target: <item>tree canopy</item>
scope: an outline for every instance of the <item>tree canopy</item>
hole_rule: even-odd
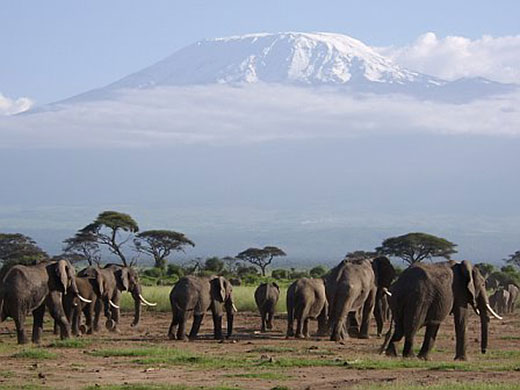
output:
[[[239,253],[236,257],[237,259],[245,261],[257,266],[261,269],[262,276],[266,276],[266,269],[272,262],[275,257],[286,256],[286,253],[281,249],[274,246],[267,246],[263,248],[249,248]]]
[[[369,259],[373,258],[377,256],[377,252],[373,251],[355,250],[357,251],[348,252],[345,257],[345,259],[353,260],[356,259]]]
[[[449,259],[452,254],[456,253],[455,244],[443,238],[424,233],[409,233],[401,236],[385,239],[380,247],[376,248],[376,251],[381,254],[400,258],[410,265],[424,260],[436,257],[441,257]]]
[[[19,233],[0,233],[0,260],[3,264],[1,274],[3,275],[12,265],[19,264],[32,264],[49,258],[48,254],[38,246],[32,238]]]
[[[79,261],[86,260],[90,265],[99,264],[101,259],[100,256],[99,244],[97,240],[97,236],[93,233],[89,231],[79,231],[73,236],[64,240],[63,245],[64,257],[68,257]]]
[[[194,242],[189,239],[182,233],[170,230],[149,230],[138,233],[134,239],[134,245],[139,252],[145,253],[151,255],[154,259],[155,267],[163,269],[166,267],[167,259],[173,251],[183,251],[186,246],[195,246]]]
[[[510,255],[506,260],[507,263],[520,267],[520,249],[513,254]]]
[[[124,253],[124,246],[139,230],[137,222],[131,216],[127,214],[114,211],[104,211],[90,224],[79,231],[82,234],[90,234],[98,244],[105,245],[110,251],[121,259],[123,265],[128,266],[128,262]],[[124,237],[120,237],[122,232],[128,233]]]

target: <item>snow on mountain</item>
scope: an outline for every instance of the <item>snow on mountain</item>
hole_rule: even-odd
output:
[[[186,47],[157,63],[100,89],[90,91],[67,100],[65,102],[110,98],[113,92],[122,89],[139,89],[156,87],[219,84],[244,85],[262,82],[303,86],[332,86],[349,92],[402,93],[425,99],[453,101],[465,101],[514,90],[516,86],[479,79],[467,79],[451,82],[410,70],[396,64],[360,41],[345,35],[330,33],[306,33],[288,32],[284,33],[264,33],[203,40]]]

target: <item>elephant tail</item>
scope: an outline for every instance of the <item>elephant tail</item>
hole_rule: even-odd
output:
[[[390,319],[390,321],[389,328],[385,336],[385,337],[384,341],[379,350],[379,354],[381,354],[385,351],[392,336],[394,323],[393,312]]]
[[[0,295],[0,322],[3,322],[6,318],[7,317],[4,312],[4,299],[3,295]]]

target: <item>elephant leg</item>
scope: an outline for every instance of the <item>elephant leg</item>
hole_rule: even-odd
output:
[[[294,337],[294,311],[292,307],[290,306],[288,306],[287,326],[286,336],[287,338],[292,337]]]
[[[317,331],[318,336],[325,336],[328,332],[327,314],[327,310],[328,309],[324,308],[318,317],[318,333]]]
[[[179,321],[178,316],[179,314],[176,308],[172,307],[172,318],[170,326],[168,332],[168,337],[170,340],[174,340],[175,338],[175,331],[178,325],[179,325]]]
[[[265,310],[262,310],[261,313],[261,332],[266,332],[266,320],[267,314]]]
[[[86,332],[88,334],[92,334],[93,330],[93,315],[95,303],[90,303],[85,306],[83,312],[85,316],[85,320]]]
[[[298,317],[297,320],[296,328],[296,332],[295,337],[298,338],[302,338],[304,337],[303,332],[303,327],[304,319],[303,319],[300,317]]]
[[[187,318],[188,316],[186,312],[183,312],[179,313],[179,324],[177,330],[177,338],[178,340],[182,340],[184,341],[188,339],[186,335],[186,326]]]
[[[430,324],[427,325],[423,343],[420,351],[418,357],[422,359],[427,360],[430,352],[434,345],[435,340],[440,326],[440,324]]]
[[[32,341],[33,343],[38,344],[40,343],[41,337],[43,330],[43,323],[45,311],[45,304],[42,304],[42,305],[33,311],[33,322]],[[57,324],[56,320],[54,323]]]
[[[377,337],[381,337],[384,325],[384,318],[383,297],[381,293],[378,293],[377,297],[376,298],[376,302],[374,308],[374,317],[376,321]]]
[[[72,313],[70,313],[71,321],[71,327],[72,333],[74,336],[78,336],[81,334],[79,329],[81,318],[81,313],[82,311],[80,306],[79,306],[72,308]]]
[[[274,313],[269,311],[267,319],[267,325],[266,323],[267,329],[272,330],[273,328],[273,321]]]
[[[120,317],[120,309],[114,307],[110,307],[111,311],[112,317],[111,317],[114,322],[114,327],[110,330],[114,332],[119,332],[119,328],[118,328]],[[120,305],[121,295],[121,291],[120,293],[118,289],[115,295],[112,300],[115,305],[119,306]]]
[[[188,337],[189,337],[190,340],[194,340],[197,338],[204,315],[202,314],[194,314],[194,316],[192,326]]]
[[[58,321],[54,321],[53,329],[53,333],[54,335],[58,335],[59,333],[59,326],[57,322]]]
[[[222,328],[222,315],[215,315],[214,313],[213,317],[214,331],[214,339],[218,340],[222,340],[223,339]],[[200,323],[199,326],[200,328]]]
[[[408,358],[415,357],[415,355],[413,351],[413,347],[415,335],[415,331],[411,331],[405,334],[405,339],[403,351],[403,357]]]
[[[53,319],[58,322],[58,324],[60,327],[60,338],[65,339],[70,337],[70,324],[68,321],[62,306],[62,294],[54,291],[50,293],[46,300],[46,304]]]
[[[455,360],[466,360],[466,347],[467,341],[466,330],[467,308],[463,307],[457,307],[453,310],[454,316],[454,320],[456,339],[456,351]]]
[[[390,340],[386,350],[385,353],[388,356],[397,357],[397,351],[395,345],[395,343],[400,341],[403,337],[404,333],[403,332],[403,327],[399,324],[396,321],[395,325],[395,329]]]
[[[369,339],[369,333],[370,319],[374,309],[376,292],[369,293],[369,295],[363,307],[362,312],[361,326],[360,331],[359,338],[364,339]]]
[[[27,339],[25,335],[25,313],[22,313],[20,310],[15,317],[14,315],[14,320],[16,328],[17,334],[17,340],[18,344],[25,344],[27,343]]]
[[[306,318],[303,322],[303,337],[306,338],[310,338],[309,327],[309,318]]]

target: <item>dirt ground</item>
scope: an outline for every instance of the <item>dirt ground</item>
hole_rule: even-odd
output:
[[[223,343],[211,339],[212,325],[211,316],[205,317],[200,340],[190,342],[170,341],[166,336],[170,318],[168,313],[144,312],[139,330],[129,327],[132,315],[123,312],[121,332],[116,335],[105,330],[93,336],[82,336],[77,344],[52,345],[56,338],[51,332],[51,323],[47,322],[42,346],[38,348],[30,346],[17,346],[13,321],[8,321],[0,325],[0,389],[20,388],[22,384],[29,388],[82,389],[91,386],[102,389],[109,385],[127,385],[113,388],[136,388],[131,384],[175,384],[206,388],[267,389],[318,389],[375,388],[410,385],[418,386],[457,382],[481,384],[489,382],[520,385],[520,314],[509,316],[500,321],[491,320],[488,354],[482,355],[479,351],[479,324],[476,316],[472,316],[468,331],[469,361],[458,364],[453,363],[454,345],[452,318],[448,318],[441,328],[431,360],[425,363],[415,359],[393,359],[376,354],[383,340],[374,336],[367,340],[349,339],[343,344],[331,342],[325,338],[304,340],[285,339],[285,319],[283,315],[276,316],[275,330],[264,334],[258,332],[260,321],[256,313],[238,313],[235,322],[235,336]],[[186,352],[193,357],[185,359],[162,359],[162,352],[171,350]],[[139,356],[140,349],[156,351],[156,359],[145,360],[151,356]],[[227,367],[219,367],[219,360],[225,366],[228,360],[234,362]],[[422,341],[422,332],[416,340],[416,348]],[[192,356],[211,359],[206,362]],[[120,356],[108,356],[111,351]],[[315,330],[316,324],[311,323],[311,329]],[[46,350],[52,354],[46,357]]]

